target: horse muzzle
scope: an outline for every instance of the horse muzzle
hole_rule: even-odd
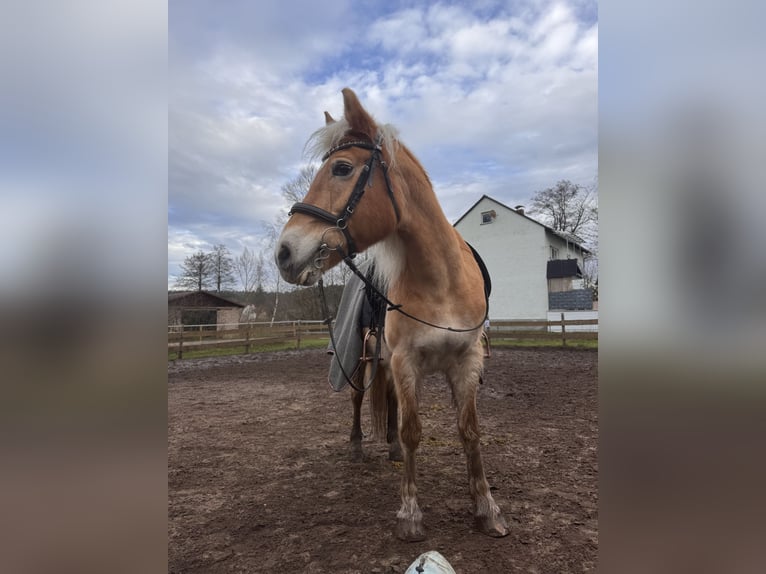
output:
[[[306,286],[315,284],[321,276],[323,271],[321,267],[315,264],[316,258],[316,250],[309,251],[302,247],[301,242],[290,241],[289,239],[281,239],[278,244],[275,253],[275,260],[281,276],[288,283]]]

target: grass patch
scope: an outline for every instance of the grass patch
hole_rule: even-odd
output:
[[[246,354],[244,345],[240,346],[225,348],[206,348],[195,349],[185,348],[183,352],[183,359],[190,359],[229,356]],[[289,342],[264,344],[262,345],[251,345],[250,349],[250,353],[283,351],[284,350],[295,350],[296,346],[294,341]],[[328,339],[305,339],[301,341],[301,349],[306,349],[325,348],[328,343]],[[177,353],[174,351],[168,351],[168,360],[177,360]]]
[[[557,338],[547,339],[536,338],[532,339],[514,338],[504,339],[492,339],[491,344],[493,348],[508,347],[537,347],[562,348],[561,340]],[[245,354],[245,345],[235,347],[225,348],[192,349],[188,347],[184,349],[183,359],[219,357]],[[251,345],[250,353],[283,351],[296,349],[294,340],[282,343],[275,343],[259,345]],[[598,350],[598,338],[592,339],[568,339],[566,348],[591,349]],[[328,344],[328,339],[323,338],[305,339],[301,341],[301,349],[308,349],[325,348]],[[168,360],[176,360],[178,354],[174,351],[168,351]]]
[[[562,343],[561,339],[520,339],[492,339],[491,344],[493,348],[502,347],[539,347],[562,348]],[[598,349],[598,338],[592,339],[571,339],[567,340],[566,348]]]

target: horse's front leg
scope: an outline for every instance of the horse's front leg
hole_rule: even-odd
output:
[[[448,379],[451,386],[457,409],[458,425],[459,434],[466,454],[470,493],[473,501],[475,521],[478,530],[487,535],[494,537],[503,537],[509,533],[507,524],[492,496],[485,474],[480,449],[480,436],[476,403],[476,397],[482,362],[481,351],[477,345],[476,350],[470,357],[458,362],[448,374]]]
[[[388,444],[389,452],[389,460],[400,462],[404,460],[398,432],[398,403],[393,380],[389,370],[386,374],[385,382],[387,390],[386,396],[387,398],[387,431],[386,440]]]
[[[391,359],[399,411],[399,436],[404,458],[404,472],[401,485],[401,507],[397,514],[397,537],[405,541],[419,541],[425,539],[425,531],[423,525],[422,513],[417,503],[416,468],[415,454],[421,438],[422,430],[418,412],[417,385],[417,377],[414,371],[401,355],[393,355]]]
[[[352,395],[353,417],[350,439],[350,457],[352,462],[362,462],[363,458],[362,442],[363,434],[361,427],[361,410],[364,393],[351,388]]]

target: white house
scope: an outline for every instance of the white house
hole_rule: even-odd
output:
[[[488,268],[492,281],[492,292],[490,300],[490,319],[546,319],[549,310],[592,309],[591,291],[582,289],[581,271],[584,259],[592,253],[582,246],[574,236],[559,232],[525,215],[522,207],[512,208],[484,195],[453,225],[465,239],[478,251]]]

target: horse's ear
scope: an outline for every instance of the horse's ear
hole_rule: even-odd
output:
[[[342,92],[344,100],[344,114],[351,130],[365,134],[372,140],[376,138],[377,128],[374,120],[361,105],[355,93],[349,88],[344,88]]]
[[[336,122],[336,121],[326,110],[324,113],[326,124],[326,125],[330,125]]]

